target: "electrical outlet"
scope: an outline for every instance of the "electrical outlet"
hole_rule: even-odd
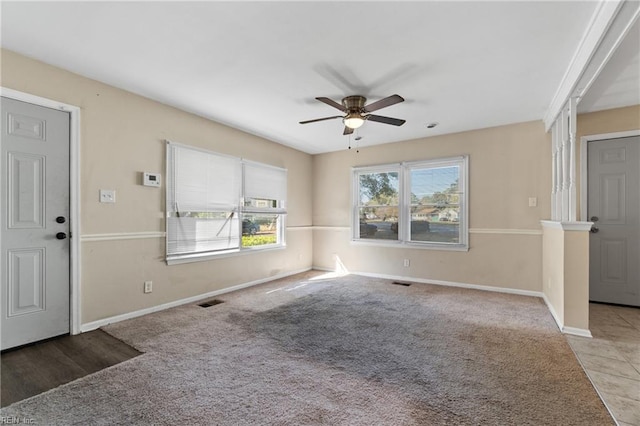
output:
[[[152,281],[145,281],[144,284],[144,293],[151,293],[152,291]]]
[[[537,207],[537,197],[529,197],[528,202],[529,200],[529,207]]]
[[[409,267],[410,265],[410,260],[408,259],[404,259],[403,263],[404,267]]]
[[[116,198],[115,190],[110,190],[102,189],[99,191],[99,195],[100,203],[114,203],[116,202]]]

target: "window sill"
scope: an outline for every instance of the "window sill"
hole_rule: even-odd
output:
[[[469,246],[465,244],[441,244],[435,243],[427,244],[408,242],[394,241],[376,240],[352,239],[351,244],[355,245],[368,246],[387,247],[411,249],[431,250],[469,252]]]
[[[286,244],[280,244],[267,247],[250,247],[239,249],[228,250],[216,253],[210,253],[188,254],[175,256],[170,258],[166,258],[167,265],[172,265],[189,263],[234,257],[258,253],[282,250],[286,248]]]

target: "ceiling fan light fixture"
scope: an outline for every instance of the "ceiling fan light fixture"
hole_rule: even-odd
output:
[[[365,121],[372,121],[389,125],[400,126],[404,124],[406,120],[383,116],[371,114],[371,112],[397,104],[404,101],[404,98],[396,94],[366,105],[366,98],[360,95],[348,96],[342,99],[341,104],[329,98],[323,97],[316,97],[315,99],[341,111],[344,115],[334,116],[302,121],[299,124],[305,124],[341,118],[345,127],[342,135],[349,135],[353,134],[355,130],[361,127]]]
[[[356,129],[362,126],[364,122],[364,119],[359,115],[361,114],[348,114],[343,120],[345,126],[350,128],[352,129]]]

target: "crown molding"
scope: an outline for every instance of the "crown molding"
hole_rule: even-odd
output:
[[[611,0],[600,2],[578,46],[543,118],[546,131],[550,129],[569,99],[574,97],[580,99],[588,90],[599,75],[640,14],[640,1]]]

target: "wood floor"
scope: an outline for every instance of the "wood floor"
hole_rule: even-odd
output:
[[[1,365],[0,376],[1,385],[0,406],[4,407],[16,402],[46,391],[79,378],[137,356],[140,352],[101,330],[97,330],[73,336],[64,336],[4,352],[0,356]]]

